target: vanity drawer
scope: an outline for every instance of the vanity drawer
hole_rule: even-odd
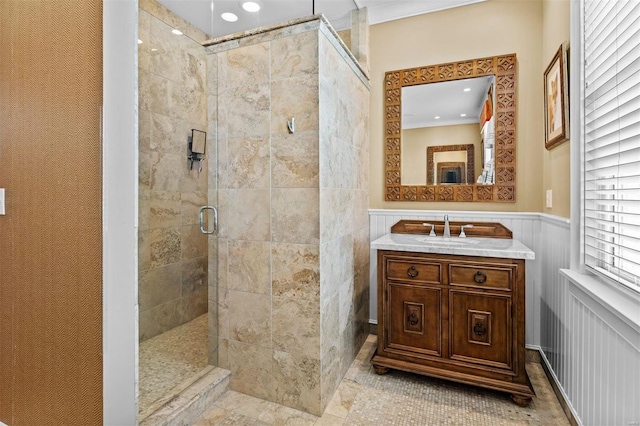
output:
[[[470,286],[483,288],[496,289],[511,290],[513,285],[514,267],[486,266],[488,265],[463,265],[449,264],[449,280],[451,285]]]
[[[436,262],[432,263],[416,259],[416,261],[408,260],[387,259],[386,278],[393,280],[413,281],[436,284],[440,284],[442,281],[442,268],[441,264]]]

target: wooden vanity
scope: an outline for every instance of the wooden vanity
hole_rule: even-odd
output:
[[[499,224],[491,223],[477,223],[466,231],[469,238],[457,238],[460,225],[469,223],[450,222],[452,239],[428,237],[429,227],[423,226],[421,221],[402,221],[392,227],[392,232],[373,242],[372,247],[378,249],[378,339],[377,350],[371,361],[378,374],[384,374],[391,368],[493,389],[510,393],[513,401],[519,405],[527,405],[535,395],[525,369],[525,259],[532,259],[535,254],[520,242],[511,238],[511,231]],[[442,236],[443,222],[435,222],[436,233]],[[499,238],[486,238],[495,235]]]

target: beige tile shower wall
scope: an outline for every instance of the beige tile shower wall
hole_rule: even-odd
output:
[[[190,171],[186,157],[187,143],[192,129],[207,131],[207,92],[206,55],[203,47],[186,36],[172,34],[173,27],[144,10],[139,10],[139,17],[139,97],[139,277],[140,341],[148,339],[207,312],[207,238],[199,232],[198,208],[207,203],[207,161],[203,161],[203,169],[200,173],[196,164]]]
[[[241,40],[242,47],[223,49],[208,56],[209,82],[210,132],[217,123],[219,149],[218,198],[220,217],[217,295],[211,297],[211,313],[217,312],[217,336],[215,329],[210,337],[211,359],[217,359],[220,367],[231,369],[231,389],[318,414],[320,406],[319,204],[318,173],[318,34],[307,23],[299,26],[300,33],[286,37],[287,29],[279,31],[271,38],[263,34]],[[286,122],[295,115],[296,134],[288,134]],[[210,111],[217,106],[217,115]]]
[[[320,64],[319,74],[320,88],[319,99],[320,105],[320,270],[322,385],[322,408],[326,406],[368,334],[369,302],[369,262],[368,181],[369,159],[368,121],[369,93],[368,85],[361,80],[361,74],[350,66],[343,49],[328,31],[322,31],[319,40]]]
[[[209,85],[210,133],[217,123],[219,163],[218,167],[220,223],[217,265],[210,265],[218,272],[217,293],[210,298],[211,322],[218,325],[210,337],[211,358],[232,371],[230,387],[234,390],[320,415],[327,403],[323,371],[321,317],[335,320],[332,340],[337,344],[329,360],[334,383],[338,382],[363,340],[355,324],[358,316],[362,317],[362,330],[368,319],[368,300],[353,287],[359,278],[363,289],[368,289],[368,251],[367,182],[368,162],[364,142],[353,142],[365,138],[368,124],[358,122],[353,102],[363,94],[346,88],[359,85],[347,76],[354,73],[332,47],[332,53],[326,44],[326,37],[320,33],[320,21],[312,21],[212,46],[208,57]],[[335,153],[327,152],[328,143],[322,143],[320,120],[324,109],[335,116],[341,115],[355,125],[345,136],[346,123],[333,135]],[[326,198],[329,193],[349,198],[331,220],[345,219],[345,227],[329,238],[321,232],[322,212],[342,200]],[[344,187],[321,185],[321,163],[344,157],[351,158],[353,165],[324,172],[344,175]],[[322,91],[331,81],[320,82],[319,71],[325,60],[336,74],[346,74],[332,82],[346,89],[340,104],[333,91],[323,98]],[[335,301],[325,297],[326,306],[321,304],[321,261],[323,257],[327,275],[332,276],[341,268],[340,285],[330,278],[326,283],[335,289]],[[344,250],[346,263],[339,264],[337,255],[322,253],[322,238]],[[287,122],[295,116],[295,134],[288,133]],[[340,336],[339,311],[345,319],[342,330],[347,333],[344,339]],[[361,277],[356,277],[354,260],[363,265]],[[359,237],[354,236],[355,223],[362,225],[363,231]],[[354,165],[361,156],[366,166],[361,170]],[[365,100],[357,104],[360,111],[368,111]],[[341,308],[337,303],[340,290],[345,304]],[[364,246],[363,254],[353,253]]]

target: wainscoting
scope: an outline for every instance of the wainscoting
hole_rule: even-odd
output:
[[[622,319],[581,287],[563,276],[558,270],[569,267],[570,243],[570,225],[568,219],[539,213],[465,212],[388,210],[370,210],[370,237],[372,241],[387,233],[392,225],[402,219],[441,220],[446,213],[451,221],[498,221],[513,231],[513,236],[536,252],[536,260],[527,261],[526,327],[526,343],[529,348],[541,350],[541,354],[570,410],[578,423],[586,425],[640,425],[640,405],[638,399],[640,390],[640,329]],[[371,288],[371,322],[375,324],[377,315],[377,295],[376,291],[377,271],[375,250],[371,250],[370,276]]]

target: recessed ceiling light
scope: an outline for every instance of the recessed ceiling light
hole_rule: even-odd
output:
[[[242,7],[245,11],[253,13],[257,12],[261,9],[261,5],[259,3],[252,1],[246,1],[242,3]]]
[[[180,30],[176,29],[174,29],[173,28],[172,33],[176,35],[181,35],[183,34]]]
[[[234,14],[229,12],[226,12],[221,14],[221,18],[226,21],[229,22],[236,22],[238,19],[237,15]]]
[[[464,92],[468,92],[471,91],[471,88],[464,88],[463,90]]]
[[[440,116],[436,116],[433,118],[437,119],[440,119]]]
[[[464,114],[460,114],[461,117],[466,117],[466,114],[462,113]]]

